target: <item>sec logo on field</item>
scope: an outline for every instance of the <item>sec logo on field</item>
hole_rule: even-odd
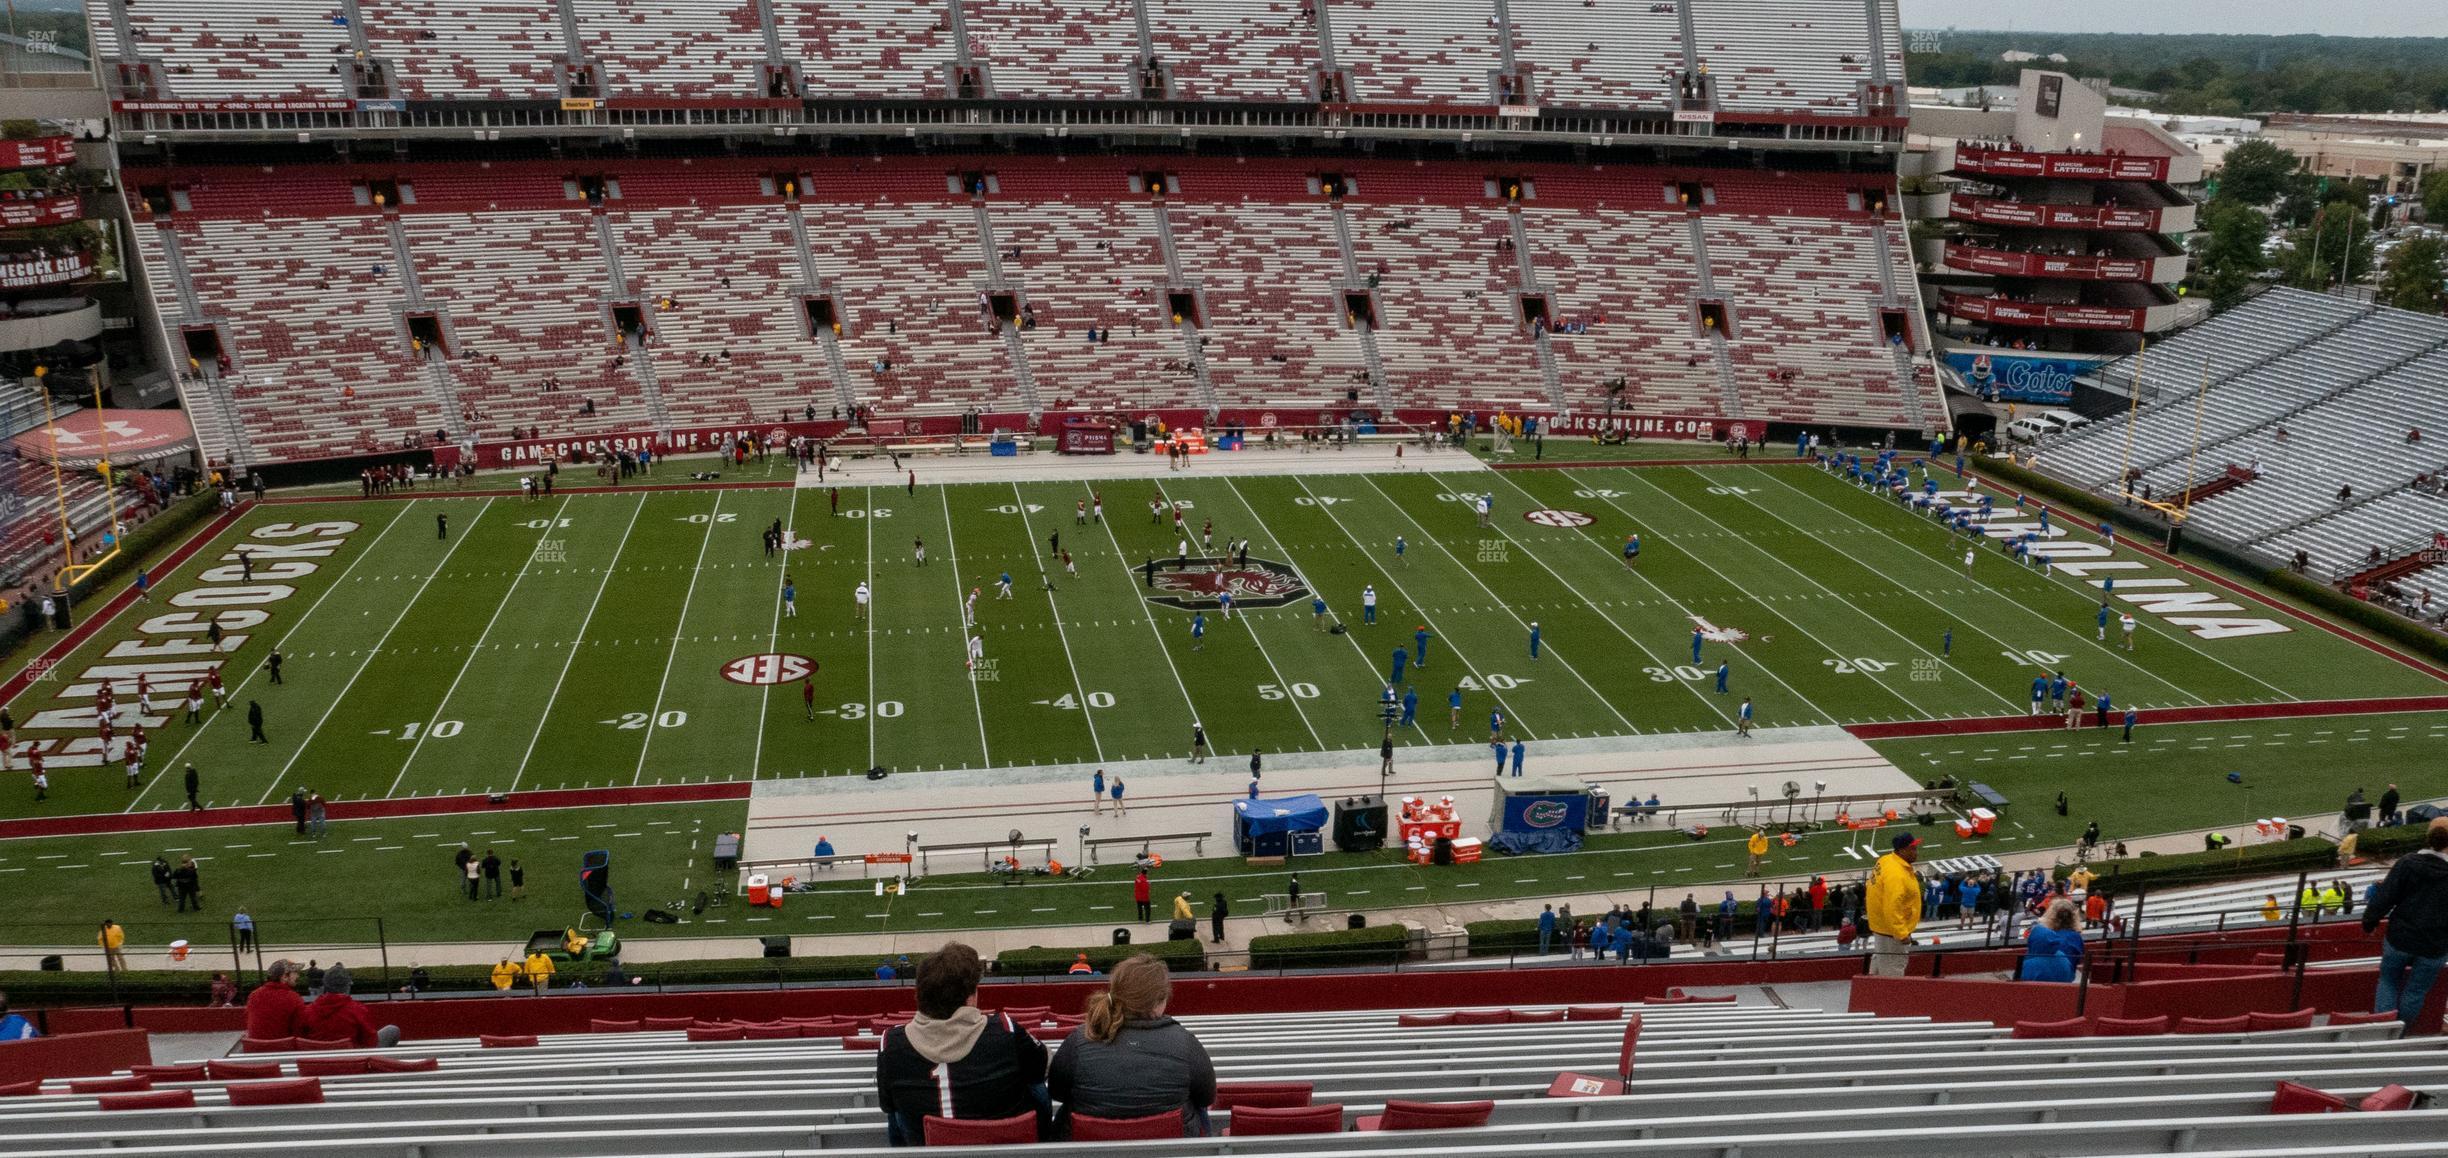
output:
[[[729,681],[746,685],[775,685],[795,682],[814,673],[817,668],[816,661],[803,655],[783,653],[765,653],[738,658],[723,665],[720,674]]]
[[[1557,509],[1532,509],[1524,512],[1522,516],[1526,521],[1542,526],[1564,528],[1589,526],[1596,521],[1592,516],[1576,511]]]

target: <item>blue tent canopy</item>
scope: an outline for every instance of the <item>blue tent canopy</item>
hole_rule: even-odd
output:
[[[1236,837],[1322,830],[1328,822],[1328,810],[1321,798],[1312,794],[1273,799],[1241,800],[1234,802]]]

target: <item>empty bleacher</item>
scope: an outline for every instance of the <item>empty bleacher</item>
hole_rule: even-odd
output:
[[[2435,1137],[2448,1111],[2303,1118],[2270,1114],[2275,1083],[2291,1080],[2354,1098],[2395,1083],[2426,1091],[2448,1083],[2448,1057],[2437,1038],[2393,1040],[2393,1025],[2368,1025],[2136,1037],[2020,1038],[1995,1025],[1708,1003],[1604,1007],[1272,1013],[1184,1018],[1217,1065],[1220,1102],[1253,1085],[1274,1086],[1289,1102],[1341,1106],[1338,1124],[1383,1113],[1393,1102],[1481,1104],[1483,1124],[1389,1137],[1367,1132],[1070,1145],[1057,1152],[1101,1155],[1476,1152],[1582,1150],[1675,1156],[1802,1152],[1841,1144],[1871,1152],[1924,1155],[2029,1149],[2036,1129],[2053,1155],[2392,1144]],[[876,1034],[887,1018],[809,1018],[783,1022],[648,1030],[626,1022],[593,1034],[405,1043],[388,1051],[257,1054],[107,1081],[51,1081],[37,1095],[0,1099],[13,1153],[199,1155],[240,1147],[253,1154],[477,1155],[776,1154],[807,1149],[881,1154],[884,1133],[873,1090]],[[1566,1071],[1624,1082],[1620,1095],[1547,1097]],[[1042,1009],[1018,1014],[1049,1042],[1069,1033],[1070,1019]],[[2068,1069],[2091,1086],[2069,1100]],[[1232,1109],[1215,1112],[1218,1134],[1232,1125]],[[386,1072],[354,1072],[378,1056]],[[1640,1019],[1627,1043],[1627,1013]]]
[[[1308,5],[1290,0],[1144,0],[1151,24],[1151,43],[1157,59],[1170,68],[1174,97],[1185,100],[1290,102],[1309,98],[1312,75],[1319,56],[1313,17]]]
[[[779,2],[772,5],[784,56],[798,64],[808,91],[838,98],[877,98],[940,95],[947,91],[949,66],[955,54],[942,3],[923,0],[829,0],[825,3]]]
[[[340,99],[353,95],[342,72],[351,41],[330,0],[249,0],[242,4],[129,4],[124,7],[129,23],[124,40],[105,7],[95,6],[93,54],[100,60],[120,57],[149,59],[159,64],[160,95],[191,99],[295,98]]]
[[[962,0],[973,56],[986,65],[993,92],[999,97],[1054,99],[1117,99],[1134,95],[1134,67],[1138,52],[1132,0]]]
[[[1708,73],[1722,108],[1743,111],[1813,110],[1823,113],[1857,113],[1862,105],[1856,88],[1872,78],[1871,13],[1884,24],[1884,42],[1891,47],[1901,43],[1895,6],[1884,3],[1832,3],[1800,5],[1781,0],[1708,0],[1692,4],[1696,56]]]
[[[1493,5],[1485,0],[1342,0],[1330,7],[1337,63],[1352,72],[1352,99],[1366,103],[1447,103],[1485,106],[1497,103],[1495,76],[1503,70]]]
[[[630,0],[616,5],[573,4],[583,53],[601,67],[608,95],[662,95],[686,98],[762,96],[765,48],[757,5],[751,0]]]
[[[564,54],[561,29],[553,7],[512,0],[361,0],[369,45],[391,64],[401,97],[414,100],[537,100],[558,97],[560,90],[557,63]]]
[[[1532,70],[1534,94],[1541,105],[1600,107],[1661,107],[1673,100],[1677,76],[1685,67],[1680,19],[1673,5],[1621,2],[1608,5],[1601,19],[1591,19],[1591,8],[1581,0],[1510,0],[1509,9],[1514,25],[1517,58]]]

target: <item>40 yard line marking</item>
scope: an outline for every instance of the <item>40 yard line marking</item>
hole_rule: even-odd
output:
[[[307,610],[275,644],[276,648],[282,646],[309,622],[326,598],[344,582],[362,560],[372,554],[383,538],[404,519],[407,509],[422,500],[413,499],[396,510],[393,517],[309,606]],[[184,751],[204,733],[220,715],[216,712],[190,733],[159,767],[166,768],[175,765]],[[156,775],[154,781],[141,787],[137,796],[124,811],[132,813],[143,799],[164,777]],[[262,670],[259,664],[230,689],[233,695],[238,694]],[[195,558],[200,565],[203,552],[198,551]],[[207,568],[198,566],[199,573]]]
[[[531,567],[535,556],[543,540],[555,533],[556,526],[571,500],[565,496],[546,522],[546,526],[539,534],[536,547],[532,547],[509,588],[505,592],[458,672],[422,728],[399,772],[384,794],[384,799],[395,797],[415,759],[432,732],[435,721],[444,718],[449,701],[480,653],[484,642],[504,611],[511,603],[516,591]]]
[[[950,565],[955,603],[964,607],[952,514],[949,504],[950,486],[938,487],[944,515],[947,561]],[[977,718],[981,748],[981,767],[991,767],[991,756],[983,712],[982,700],[973,671],[964,679],[970,688]],[[964,623],[961,632],[961,646],[966,664],[968,632],[977,630],[974,624]]]
[[[633,786],[641,782],[644,768],[661,711],[661,706],[677,656],[678,651],[687,623],[687,614],[698,578],[703,573],[705,554],[718,525],[722,492],[717,490],[714,503],[708,514],[706,535],[701,545],[684,598],[673,639],[655,699],[646,722],[646,735],[643,739],[636,769],[633,774]]]
[[[581,646],[603,593],[611,577],[618,569],[619,559],[638,517],[647,501],[647,495],[641,493],[607,566],[576,635],[572,640],[564,664],[546,701],[545,710],[539,714],[536,727],[516,769],[509,790],[516,791],[551,713],[551,705],[558,701],[558,694]]]
[[[273,779],[257,802],[259,806],[268,801],[299,758],[308,748],[339,703],[345,700],[359,678],[381,652],[390,637],[435,578],[443,571],[496,501],[489,498],[464,528],[461,538],[452,541],[451,546],[419,585],[375,643],[299,746]]]
[[[790,579],[790,551],[786,542],[776,553],[780,561],[773,593],[775,603],[769,637],[768,653],[778,652],[779,621],[781,617],[781,586]],[[765,732],[773,684],[761,685],[759,719],[750,775],[752,781],[760,776]],[[784,522],[786,535],[795,533],[797,503],[805,488],[794,487]]]
[[[1033,526],[1028,515],[1028,502],[1015,481],[1011,487],[1024,528],[1029,554],[1034,562],[1047,596],[1049,608],[1065,653],[1066,663],[1074,679],[1075,692],[1081,697],[1081,716],[1088,729],[1100,764],[1105,759],[1095,725],[1092,706],[1088,702],[1088,694],[1068,643],[1067,632],[1063,625],[1058,601],[1047,577],[1045,559],[1035,551]],[[1177,669],[1174,674],[1178,685],[1181,680]],[[1170,654],[1166,651],[1167,661],[1171,665]],[[1184,687],[1183,693],[1187,702],[1187,693]]]

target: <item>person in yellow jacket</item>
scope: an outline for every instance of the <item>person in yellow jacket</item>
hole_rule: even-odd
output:
[[[1907,971],[1907,958],[1923,909],[1923,891],[1916,869],[1918,838],[1902,832],[1892,840],[1892,851],[1876,862],[1865,899],[1865,918],[1873,938],[1870,973],[1881,976],[1904,976]]]
[[[531,987],[537,993],[545,992],[556,967],[549,956],[539,951],[530,954],[525,961],[525,972]]]
[[[1177,920],[1196,920],[1191,906],[1190,895],[1187,891],[1178,893],[1172,904],[1172,919]]]
[[[2301,915],[2317,917],[2319,910],[2320,898],[2318,894],[2310,884],[2306,884],[2302,890],[2298,899],[2298,910]]]
[[[2343,912],[2346,898],[2344,893],[2337,884],[2333,883],[2322,888],[2318,895],[2321,911],[2325,913],[2336,913]]]
[[[2268,894],[2260,911],[2263,920],[2270,922],[2275,922],[2282,919],[2282,911],[2279,901],[2274,894]]]
[[[1770,843],[1763,829],[1755,829],[1747,840],[1748,864],[1745,876],[1758,876],[1770,847]]]
[[[506,956],[491,970],[490,979],[496,991],[508,991],[524,976],[521,966]]]
[[[105,954],[107,969],[113,972],[126,971],[128,967],[123,952],[125,937],[124,929],[112,920],[107,919],[101,922],[96,942]]]

